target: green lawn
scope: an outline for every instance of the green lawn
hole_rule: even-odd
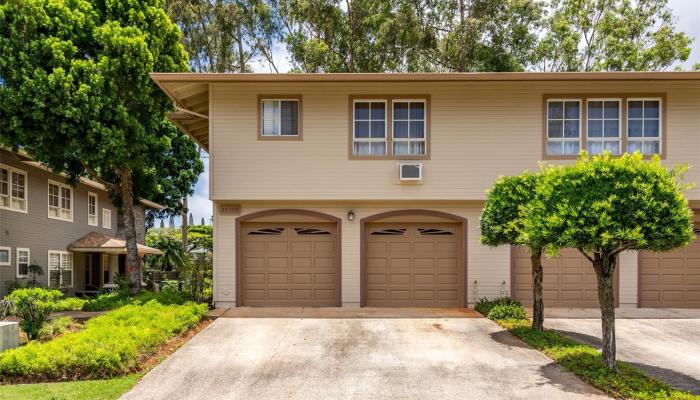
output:
[[[142,374],[133,374],[121,377],[105,380],[95,380],[68,382],[12,385],[0,385],[0,400],[14,400],[18,399],[49,400],[109,400],[116,399],[131,388],[140,378]]]

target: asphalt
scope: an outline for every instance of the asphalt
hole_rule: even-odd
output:
[[[700,310],[668,310],[638,309],[633,312],[622,311],[625,317],[616,319],[616,336],[617,358],[628,362],[676,388],[700,394]],[[545,318],[545,326],[558,331],[574,339],[601,348],[601,319],[583,318],[581,311],[572,311],[570,319],[561,309],[557,318]],[[633,314],[636,318],[630,318],[629,313]]]
[[[432,314],[426,317],[382,318],[371,317],[357,318],[249,318],[224,317],[219,318],[144,377],[123,399],[384,399],[599,399],[607,397],[555,364],[542,354],[528,347],[490,321],[483,318],[459,318],[437,317]]]

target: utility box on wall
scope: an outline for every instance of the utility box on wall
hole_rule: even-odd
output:
[[[0,321],[0,352],[5,350],[19,347],[19,326],[18,322]]]

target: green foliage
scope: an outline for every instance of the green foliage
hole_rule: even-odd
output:
[[[94,299],[89,300],[84,303],[82,307],[82,311],[103,311],[112,310],[130,304],[142,304],[153,300],[164,305],[180,305],[186,303],[186,298],[176,290],[167,288],[157,293],[146,291],[142,291],[134,295],[129,291],[108,293],[100,295]]]
[[[482,244],[492,246],[524,244],[522,233],[523,228],[522,215],[525,205],[533,195],[537,181],[537,175],[526,172],[518,176],[500,177],[488,192],[485,206],[480,217],[481,239]]]
[[[59,317],[51,320],[44,324],[39,333],[39,339],[43,341],[47,341],[66,332],[70,328],[76,325],[75,321],[69,317]]]
[[[536,331],[531,329],[529,321],[525,319],[518,320],[496,321],[502,326],[529,345],[542,352],[564,367],[592,385],[616,398],[643,400],[652,400],[671,399],[682,400],[700,399],[700,396],[695,396],[672,388],[666,384],[648,376],[636,368],[624,362],[619,362],[617,372],[608,369],[601,362],[601,354],[593,347],[579,343],[552,330]]]
[[[64,311],[77,311],[81,310],[86,300],[75,297],[66,297],[56,301],[52,303],[51,308],[53,312]]]
[[[685,62],[689,56],[692,39],[682,32],[676,32],[675,20],[667,0],[556,0],[551,2],[550,15],[546,22],[545,33],[536,50],[535,57],[539,60],[534,64],[538,69],[550,71],[631,71],[664,70],[675,62]]]
[[[160,234],[160,230],[155,230],[157,234],[148,233],[146,240],[147,245],[161,250],[162,254],[158,255],[149,255],[147,263],[153,268],[163,271],[176,270],[180,270],[184,268],[185,264],[189,262],[181,240],[170,235]]]
[[[486,298],[482,298],[477,301],[474,307],[475,310],[480,313],[484,316],[488,316],[491,310],[495,307],[500,305],[507,306],[523,307],[521,303],[517,300],[513,299],[509,297],[501,297],[499,298],[490,299]]]
[[[50,379],[65,378],[69,377],[73,379],[108,377],[125,374],[135,369],[141,359],[154,351],[172,337],[196,325],[207,314],[207,306],[192,303],[166,306],[154,300],[142,305],[134,304],[125,306],[101,316],[89,320],[83,330],[73,333],[68,333],[48,342],[32,342],[23,347],[0,353],[0,374],[5,379],[30,376]]]
[[[617,253],[625,250],[666,251],[688,244],[693,238],[692,213],[682,192],[686,187],[679,182],[685,170],[684,166],[669,169],[662,165],[658,156],[646,162],[640,154],[627,154],[617,157],[607,154],[590,157],[584,152],[574,165],[545,168],[534,199],[528,203],[528,208],[524,222],[526,234],[529,241],[547,243],[551,254],[563,248],[577,248],[587,252]]]
[[[141,374],[133,374],[122,377],[105,380],[92,380],[69,382],[10,385],[0,385],[0,400],[32,399],[35,400],[116,400],[124,393],[130,389],[141,378]]]
[[[50,313],[55,311],[78,310],[82,308],[84,301],[76,298],[65,298],[62,291],[35,287],[29,288],[17,289],[4,298],[13,304],[13,314],[21,319],[19,325],[31,340],[37,339],[47,318]]]
[[[492,320],[515,320],[526,319],[527,317],[524,307],[520,304],[498,304],[491,309],[488,314],[487,317]]]
[[[7,295],[5,299],[12,301],[16,305],[27,301],[30,299],[47,303],[54,303],[64,298],[64,294],[58,290],[42,288],[24,288],[22,289],[18,289]]]

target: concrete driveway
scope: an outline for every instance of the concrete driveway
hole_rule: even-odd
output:
[[[433,314],[400,318],[368,317],[341,318],[336,312],[332,318],[219,318],[166,360],[147,374],[123,399],[387,399],[391,398],[412,399],[438,398],[443,399],[556,399],[607,398],[599,392],[563,370],[537,351],[528,348],[489,320],[477,318],[440,317]]]
[[[661,309],[619,309],[617,312],[616,327],[617,351],[618,359],[626,361],[679,389],[690,391],[695,394],[700,394],[700,310]],[[545,326],[559,331],[577,340],[601,348],[601,328],[598,310],[572,309],[561,309],[545,312]]]

